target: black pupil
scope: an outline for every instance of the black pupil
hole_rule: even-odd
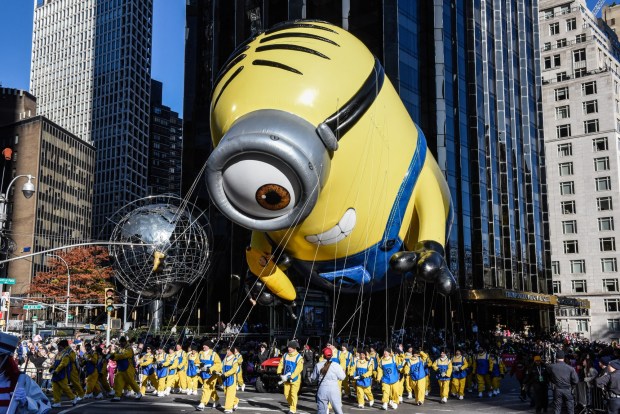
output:
[[[276,205],[280,203],[282,199],[282,198],[277,192],[273,191],[268,191],[264,196],[265,201],[269,204],[272,205]]]

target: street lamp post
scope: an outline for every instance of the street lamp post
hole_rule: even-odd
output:
[[[4,227],[7,220],[7,207],[8,201],[7,196],[11,187],[16,181],[18,178],[25,177],[29,179],[22,188],[22,192],[24,197],[28,199],[32,197],[35,192],[35,187],[32,181],[37,178],[29,174],[23,175],[17,175],[8,185],[5,193],[0,194],[0,230],[4,231]]]
[[[67,269],[67,279],[68,277],[67,286],[67,293],[66,308],[65,323],[65,327],[67,327],[68,326],[70,306],[70,269],[68,264],[65,259],[58,255],[54,254],[47,254],[48,257],[55,257],[61,260],[65,265]]]

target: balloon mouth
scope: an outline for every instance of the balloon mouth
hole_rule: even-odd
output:
[[[244,227],[259,231],[275,231],[295,226],[306,218],[313,209],[329,175],[331,159],[329,153],[312,124],[297,116],[286,112],[274,110],[259,110],[246,115],[237,120],[226,133],[207,161],[206,181],[211,200],[228,219]]]

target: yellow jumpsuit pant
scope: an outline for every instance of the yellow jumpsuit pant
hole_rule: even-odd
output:
[[[350,396],[350,377],[348,374],[342,382],[341,391],[342,389],[344,390],[344,394],[348,396],[349,394]]]
[[[464,396],[465,391],[466,379],[467,378],[452,378],[451,381],[451,392],[460,396]]]
[[[188,376],[187,379],[187,389],[193,391],[197,391],[198,385],[198,380],[199,376],[197,375],[193,376]]]
[[[501,381],[502,378],[499,376],[497,377],[492,377],[491,380],[491,389],[493,390],[500,389]]]
[[[75,391],[75,394],[81,398],[83,398],[85,393],[81,383],[79,372],[75,365],[72,365],[70,372],[69,382],[71,386]]]
[[[476,374],[476,376],[478,387],[478,392],[484,392],[485,390],[490,391],[492,390],[490,380],[490,375],[486,374],[487,375]]]
[[[164,377],[158,378],[158,380],[156,388],[159,393],[160,391],[160,393],[165,391],[167,383],[167,376],[162,376]]]
[[[425,394],[427,385],[427,381],[428,377],[425,377],[419,380],[414,380],[409,377],[408,384],[412,391],[414,397],[417,402],[423,403],[425,399]]]
[[[72,401],[75,397],[75,395],[69,386],[67,378],[65,378],[59,381],[52,381],[52,385],[53,403],[60,403],[63,393],[69,397]]]
[[[155,389],[159,389],[159,382],[155,373],[153,373],[149,375],[142,375],[142,379],[141,383],[140,392],[144,395],[146,392],[146,386],[149,381],[150,381],[152,385]]]
[[[86,394],[90,394],[94,393],[97,389],[98,387],[98,383],[99,375],[96,371],[86,377]]]
[[[443,398],[447,398],[449,394],[450,384],[450,379],[445,379],[447,380],[440,380],[438,381],[439,385],[440,397]]]
[[[102,389],[107,393],[109,393],[112,389],[108,381],[108,377],[107,372],[103,373],[98,373],[98,382]]]
[[[381,383],[382,389],[382,403],[387,403],[391,401],[398,403],[399,399],[398,398],[398,382],[392,384],[388,384],[383,382]]]
[[[243,374],[242,370],[239,370],[236,377],[237,384],[240,386],[244,385]]]
[[[213,376],[208,379],[203,379],[203,389],[201,398],[200,403],[207,405],[212,398],[214,402],[219,402],[219,397],[216,391],[217,376]]]
[[[373,402],[374,398],[371,390],[371,386],[363,387],[359,385],[356,384],[356,392],[358,405],[363,406],[364,404],[364,396],[366,396],[367,397],[369,402]]]
[[[177,372],[178,382],[178,388],[185,390],[188,388],[187,377],[185,369]]]
[[[301,382],[299,378],[296,382],[284,382],[284,395],[289,405],[289,411],[296,414],[297,409],[298,393],[300,388]]]
[[[412,391],[411,385],[410,382],[410,378],[408,375],[403,377],[404,382],[403,383],[404,389],[407,393],[411,393]]]
[[[121,397],[125,388],[128,387],[136,393],[140,393],[140,388],[137,384],[133,376],[131,376],[129,370],[125,371],[117,371],[117,372],[114,378],[114,389],[116,397]]]
[[[166,378],[166,388],[172,389],[175,388],[176,385],[178,381],[178,375],[176,372],[173,374],[168,374]]]
[[[225,404],[224,409],[227,410],[232,410],[234,406],[238,404],[239,400],[236,396],[236,383],[234,383],[230,386],[224,386],[225,398]]]

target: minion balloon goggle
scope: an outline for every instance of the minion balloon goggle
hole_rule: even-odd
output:
[[[225,216],[240,225],[258,231],[275,231],[295,226],[310,214],[329,176],[332,153],[338,149],[338,140],[355,125],[373,103],[383,84],[384,70],[377,59],[369,76],[355,95],[339,110],[317,126],[298,116],[281,110],[263,109],[251,112],[237,119],[223,137],[207,161],[207,186],[212,199]]]

